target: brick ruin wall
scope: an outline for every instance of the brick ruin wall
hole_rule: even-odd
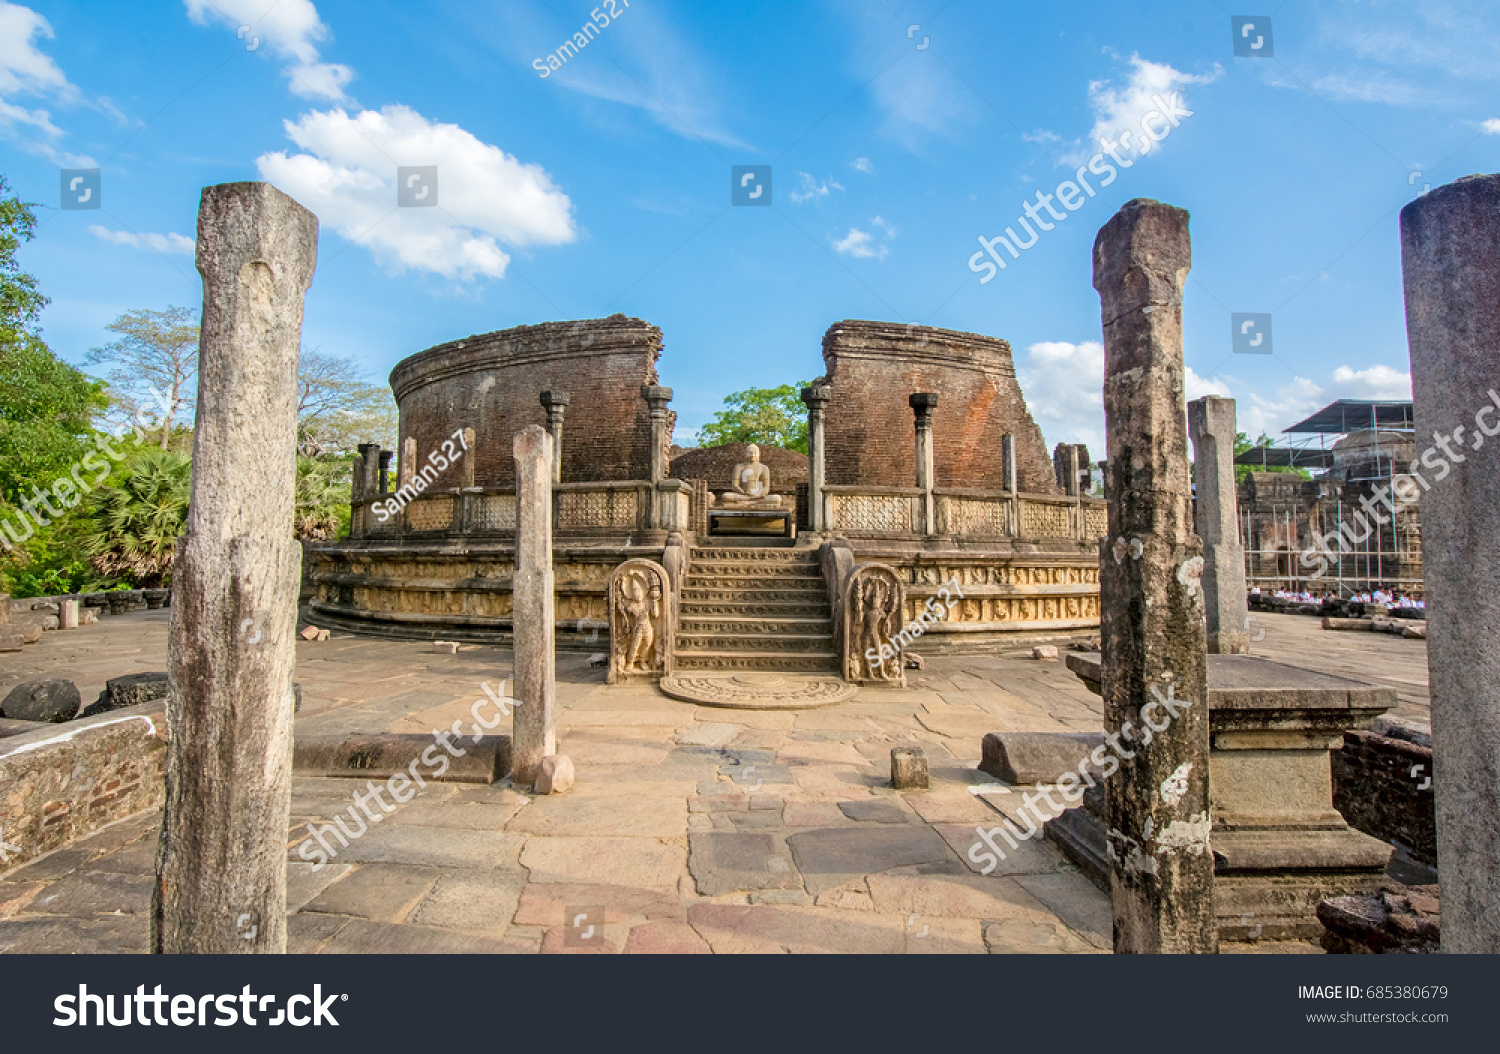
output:
[[[513,435],[530,424],[546,426],[547,417],[539,396],[545,390],[568,392],[570,399],[562,425],[562,482],[641,480],[649,478],[650,429],[647,403],[640,397],[641,386],[658,384],[656,362],[662,350],[662,331],[647,322],[618,314],[602,319],[523,326],[442,344],[405,359],[394,368],[389,379],[400,410],[400,444],[394,467],[408,438],[415,438],[417,469],[456,431],[471,426],[476,432],[473,450],[475,486],[510,487],[514,485]],[[434,487],[440,489],[462,485],[462,465],[447,469]]]
[[[976,334],[900,324],[846,320],[830,326],[823,339],[823,354],[832,397],[825,417],[825,479],[829,485],[915,486],[914,415],[906,400],[914,392],[934,392],[941,397],[933,418],[935,482],[938,487],[1002,490],[1005,484],[1001,437],[1006,432],[1014,434],[1019,488],[1026,493],[1060,494],[1041,431],[1030,414],[1017,381],[1010,347],[1005,340]]]

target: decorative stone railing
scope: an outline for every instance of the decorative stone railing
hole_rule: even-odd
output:
[[[1087,543],[1101,537],[1107,532],[1106,505],[1099,499],[936,487],[933,491],[933,524],[926,523],[926,491],[920,488],[884,488],[830,485],[822,488],[828,530],[860,537],[930,535],[957,538],[988,539],[1010,538],[1031,540],[1066,539]]]
[[[351,535],[355,539],[429,538],[513,535],[516,522],[515,493],[509,489],[476,487],[427,492],[401,507],[393,491],[354,504]],[[640,481],[559,484],[553,490],[553,520],[557,534],[616,536],[652,531],[680,531],[689,529],[690,486],[680,480],[665,480],[656,484]]]

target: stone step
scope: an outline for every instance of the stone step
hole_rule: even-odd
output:
[[[680,601],[680,611],[703,606],[740,605],[814,607],[823,612],[828,610],[827,598],[813,591],[791,590],[705,590],[684,591]]]
[[[703,560],[729,560],[751,563],[773,565],[789,564],[819,566],[819,558],[815,550],[804,551],[788,549],[764,548],[699,546],[692,549],[691,558],[694,563]]]
[[[677,637],[678,651],[740,653],[786,649],[779,653],[791,655],[834,653],[831,633],[774,633],[751,631],[740,633],[716,634],[679,633]]]
[[[689,652],[678,651],[674,662],[678,670],[761,670],[765,671],[835,673],[839,668],[836,654],[830,651],[824,654]]]
[[[696,615],[679,617],[679,638],[691,635],[746,634],[818,634],[831,640],[833,620],[825,615],[810,617],[783,617],[764,615],[740,616],[708,616]]]
[[[735,598],[730,600],[682,602],[679,608],[679,622],[685,622],[690,619],[717,619],[728,618],[751,619],[828,619],[829,613],[827,603],[787,601],[773,601],[765,602]]]
[[[821,569],[815,566],[802,566],[792,565],[776,568],[759,565],[716,561],[712,562],[695,562],[689,569],[687,577],[691,579],[711,579],[723,577],[744,578],[770,581],[793,580],[807,580],[824,581]]]
[[[826,589],[822,579],[783,577],[778,578],[725,576],[712,577],[689,575],[683,583],[683,594],[687,596],[702,591],[732,591],[762,593],[768,591],[792,591],[817,595],[826,595]]]

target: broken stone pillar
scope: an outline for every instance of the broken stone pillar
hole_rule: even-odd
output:
[[[932,416],[938,403],[938,395],[934,393],[914,393],[909,396],[909,403],[915,416],[916,458],[916,486],[924,491],[924,509],[923,532],[930,535],[936,531],[933,488],[934,484],[934,460],[932,436]]]
[[[547,413],[547,429],[552,439],[553,448],[552,481],[554,486],[561,484],[562,434],[565,413],[570,401],[570,394],[562,391],[547,390],[540,393],[540,401]]]
[[[543,758],[555,753],[555,719],[554,586],[552,560],[552,438],[541,426],[531,425],[515,434],[512,447],[516,465],[516,553],[512,592],[514,692],[517,701],[513,722],[513,777],[517,786],[533,784]]]
[[[1193,446],[1196,487],[1195,526],[1204,548],[1203,592],[1206,615],[1207,649],[1210,654],[1247,654],[1249,650],[1247,591],[1244,551],[1238,537],[1237,494],[1234,467],[1234,445],[1237,432],[1235,400],[1210,395],[1188,404],[1189,428]]]
[[[808,409],[808,461],[809,465],[808,498],[809,503],[808,523],[810,531],[819,532],[827,529],[823,493],[825,478],[824,420],[825,408],[830,400],[830,388],[822,384],[801,389],[801,398]]]
[[[79,601],[75,598],[65,598],[60,601],[60,628],[64,630],[75,629],[79,626]]]
[[[293,531],[296,470],[297,382],[303,303],[316,263],[318,221],[312,213],[266,183],[246,182],[206,187],[201,195],[196,260],[204,285],[190,504],[175,563],[169,642],[168,751],[162,824],[150,921],[153,953],[276,953],[285,952],[287,842],[292,766],[296,608],[302,551]]]
[[[1418,443],[1428,448],[1422,464],[1441,449],[1442,476],[1420,475],[1422,522],[1434,758],[1438,861],[1442,882],[1442,951],[1461,953],[1500,953],[1500,654],[1493,646],[1495,627],[1500,624],[1500,558],[1493,540],[1500,534],[1500,443],[1494,422],[1500,389],[1500,175],[1470,176],[1424,194],[1401,209],[1401,229],[1405,298]]]
[[[389,466],[394,456],[394,451],[383,451],[379,451],[378,493],[383,495],[389,493]]]
[[[1217,950],[1208,789],[1209,726],[1200,543],[1191,530],[1181,318],[1183,284],[1191,263],[1187,211],[1146,199],[1135,199],[1124,206],[1099,232],[1094,247],[1094,286],[1100,293],[1105,351],[1104,401],[1111,475],[1106,536],[1101,557],[1101,650],[1106,739],[1122,764],[1108,782],[1108,846],[1116,953],[1211,953]]]
[[[368,531],[365,514],[365,505],[380,493],[379,478],[380,446],[374,443],[362,443],[357,446],[359,461],[352,474],[351,515],[351,537],[363,537]]]

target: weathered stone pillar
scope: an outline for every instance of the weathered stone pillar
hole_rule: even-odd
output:
[[[380,449],[377,443],[360,443],[357,448],[360,459],[353,472],[351,502],[351,536],[362,537],[368,532],[364,512],[366,503],[376,497],[379,492],[379,472]]]
[[[1014,434],[1005,432],[1001,437],[1002,463],[1004,485],[1005,489],[1013,494],[1018,490],[1018,478]]]
[[[516,556],[512,593],[514,687],[517,701],[513,722],[513,778],[517,785],[531,785],[543,758],[556,752],[554,712],[555,691],[554,612],[554,587],[551,544],[552,488],[551,481],[552,437],[539,426],[531,425],[515,434],[512,447],[516,465]]]
[[[1183,282],[1191,264],[1187,211],[1145,199],[1128,202],[1100,231],[1094,246],[1094,286],[1100,292],[1105,350],[1104,398],[1111,477],[1107,535],[1101,546],[1102,681],[1107,742],[1122,764],[1109,783],[1107,824],[1116,953],[1215,952],[1217,947],[1208,791],[1209,732],[1200,543],[1191,530],[1181,320]]]
[[[547,429],[552,439],[553,448],[552,481],[554,486],[561,484],[562,432],[565,413],[571,397],[568,392],[547,390],[542,392],[540,396],[541,405],[545,408],[547,416]]]
[[[465,427],[463,431],[463,437],[464,449],[462,453],[462,465],[460,474],[461,488],[473,488],[476,484],[476,463],[477,457],[475,449],[476,433],[472,427]]]
[[[296,608],[302,551],[293,534],[298,366],[303,303],[316,263],[318,223],[314,215],[268,184],[249,182],[206,187],[201,195],[196,260],[204,285],[190,506],[175,560],[169,643],[168,753],[164,807],[151,914],[151,949],[159,953],[284,953],[286,941],[286,840],[290,806]]]
[[[1500,624],[1500,559],[1494,541],[1500,534],[1500,440],[1496,439],[1500,384],[1500,175],[1481,175],[1439,187],[1404,206],[1401,217],[1404,287],[1418,440],[1431,454],[1442,448],[1443,476],[1420,475],[1424,574],[1428,608],[1428,655],[1434,751],[1438,862],[1442,878],[1442,951],[1461,953],[1500,953],[1500,652],[1494,648],[1495,627]]]
[[[826,531],[826,513],[823,491],[825,480],[824,419],[825,408],[830,400],[830,388],[822,384],[801,389],[801,398],[808,410],[808,450],[809,468],[808,499],[809,503],[808,518],[809,530],[816,532]]]
[[[642,386],[640,390],[642,398],[646,400],[649,408],[650,440],[649,478],[652,485],[650,492],[650,528],[663,530],[662,499],[656,486],[668,477],[667,449],[670,438],[667,406],[673,396],[672,388],[660,386]]]
[[[389,490],[389,465],[394,456],[394,451],[383,451],[379,451],[378,494],[387,494]]]
[[[402,443],[397,484],[398,488],[411,483],[416,474],[417,454],[416,441],[414,437],[407,437]]]
[[[932,416],[938,403],[938,395],[934,393],[914,393],[909,396],[909,404],[915,414],[916,468],[916,486],[924,491],[924,533],[930,535],[936,533],[933,487],[934,483],[934,460],[932,436]]]
[[[79,600],[75,598],[65,598],[60,601],[59,624],[61,629],[66,630],[79,628]]]
[[[1249,648],[1247,593],[1244,551],[1238,535],[1237,496],[1234,466],[1234,446],[1237,429],[1235,400],[1208,395],[1188,404],[1189,428],[1193,445],[1196,486],[1195,529],[1203,544],[1204,570],[1202,581],[1206,614],[1207,649],[1210,654],[1248,654]]]

